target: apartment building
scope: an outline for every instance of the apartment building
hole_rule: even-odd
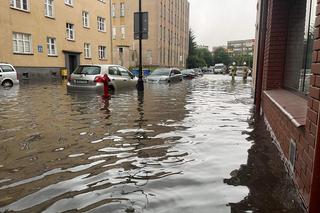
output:
[[[147,1],[142,1],[142,11],[149,13],[149,36],[147,40],[143,40],[143,53],[142,57],[143,65],[149,67],[168,66],[181,67],[185,67],[188,49],[189,14],[189,4],[188,0],[149,0]],[[137,40],[134,40],[134,20],[133,22],[134,12],[138,12],[138,1],[126,0],[112,0],[111,11],[112,27],[112,48],[114,63],[120,64],[129,67],[134,67],[138,65],[139,48],[139,44]]]
[[[227,50],[229,54],[234,56],[239,55],[253,55],[254,51],[255,39],[249,39],[247,40],[242,40],[228,41],[227,44]]]
[[[47,77],[59,75],[61,69],[67,69],[70,74],[78,64],[111,63],[111,48],[110,15],[110,4],[104,0],[35,0],[0,0],[0,24],[1,28],[0,39],[0,61],[13,64],[17,69],[19,74],[23,74],[25,78],[38,77]]]

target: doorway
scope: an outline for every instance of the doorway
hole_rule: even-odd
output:
[[[64,52],[65,54],[65,67],[67,68],[68,72],[68,74],[72,74],[77,67],[80,63],[80,54],[82,53],[72,52]]]

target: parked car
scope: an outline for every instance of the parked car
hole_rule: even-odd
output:
[[[150,73],[152,74],[150,74],[147,78],[147,81],[151,83],[154,82],[160,83],[161,82],[165,82],[169,83],[182,81],[182,75],[179,69],[175,68],[159,68]]]
[[[199,68],[195,68],[193,69],[198,76],[202,76],[203,74],[202,70]]]
[[[224,74],[225,73],[227,68],[226,67],[223,63],[218,63],[220,64],[215,64],[214,67],[214,74]]]
[[[19,84],[18,75],[14,67],[10,64],[4,63],[0,63],[0,85],[2,85],[4,87],[11,87],[16,84]]]
[[[186,69],[181,71],[183,78],[186,78],[191,79],[196,77],[197,76],[196,72],[192,69]]]
[[[133,88],[136,86],[138,78],[133,75],[129,70],[124,67],[117,65],[79,65],[75,70],[68,78],[67,89],[70,90],[81,90],[102,91],[104,86],[103,82],[100,81],[101,77],[107,74],[111,81],[108,83],[109,89],[113,90],[117,90],[125,88]]]

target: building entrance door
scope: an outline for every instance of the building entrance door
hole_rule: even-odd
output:
[[[67,69],[69,74],[72,74],[76,68],[80,63],[80,54],[82,53],[74,52],[69,52],[65,51],[64,54],[65,52],[65,65]]]
[[[123,66],[124,64],[123,58],[124,50],[121,46],[119,49],[119,53],[120,65]]]

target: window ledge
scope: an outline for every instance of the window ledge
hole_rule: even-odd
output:
[[[287,90],[284,90],[280,89],[278,90],[272,90],[264,91],[264,93],[281,111],[292,121],[295,126],[299,128],[300,127],[305,126],[306,122],[307,110],[307,105],[308,101],[305,99]]]
[[[25,10],[26,9],[21,9],[16,7],[10,6],[11,9],[23,12],[27,13],[31,13],[29,9]]]

